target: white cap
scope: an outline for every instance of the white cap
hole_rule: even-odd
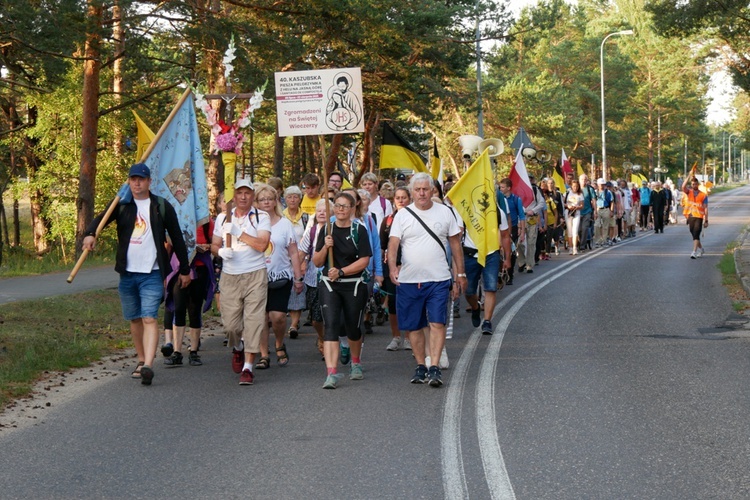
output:
[[[606,183],[605,179],[603,178],[599,178],[597,181],[597,185],[605,185]]]
[[[235,184],[234,189],[236,190],[242,187],[245,187],[250,189],[254,191],[254,187],[252,181],[248,178],[243,178],[238,180]]]

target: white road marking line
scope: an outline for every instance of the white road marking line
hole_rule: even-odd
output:
[[[476,422],[480,451],[486,480],[492,500],[514,500],[515,496],[500,448],[496,416],[494,383],[497,364],[503,339],[509,325],[523,305],[541,289],[589,260],[616,248],[635,242],[635,240],[610,247],[601,249],[581,259],[558,271],[553,270],[554,276],[546,277],[547,273],[532,281],[504,300],[494,311],[499,311],[502,305],[524,289],[534,285],[537,281],[541,281],[515,303],[506,313],[495,329],[481,364],[475,395]]]

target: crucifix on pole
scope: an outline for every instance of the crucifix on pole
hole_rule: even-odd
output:
[[[207,94],[203,97],[209,100],[222,99],[226,104],[225,117],[225,121],[228,125],[232,123],[234,116],[233,102],[237,99],[244,100],[251,100],[256,95],[253,93],[233,93],[231,81],[227,79],[226,89],[226,93]],[[254,131],[251,125],[250,128],[250,166],[251,170],[250,175],[254,181]],[[244,164],[242,174],[244,178]],[[225,169],[228,167],[225,163]],[[227,178],[225,174],[225,183]],[[229,182],[233,185],[233,182]]]

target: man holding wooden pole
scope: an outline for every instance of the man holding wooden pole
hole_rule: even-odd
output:
[[[130,321],[130,329],[139,362],[132,374],[133,378],[140,378],[143,385],[151,385],[154,374],[152,367],[159,340],[157,317],[159,307],[164,295],[164,281],[171,269],[165,243],[167,232],[170,236],[173,249],[180,263],[179,285],[186,288],[191,282],[188,255],[177,215],[174,208],[165,199],[150,193],[151,177],[150,169],[141,162],[130,167],[128,182],[131,197],[121,200],[119,205],[109,213],[105,225],[117,221],[118,242],[115,269],[120,275],[119,291],[124,318]],[[84,250],[93,251],[96,241],[97,228],[107,212],[102,212],[92,222],[86,230],[83,246]]]

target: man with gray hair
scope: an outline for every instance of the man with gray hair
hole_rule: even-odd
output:
[[[427,383],[433,387],[440,387],[442,383],[440,368],[434,365],[428,369],[425,365],[425,339],[421,329],[429,326],[429,339],[430,356],[433,361],[439,359],[444,346],[449,305],[467,286],[460,236],[460,230],[456,216],[447,206],[432,201],[433,181],[428,173],[416,173],[410,183],[413,203],[396,213],[391,226],[388,247],[388,255],[396,255],[400,247],[402,254],[401,267],[397,266],[395,259],[388,259],[390,279],[398,287],[397,302],[397,315],[399,329],[408,331],[417,367],[411,383]],[[451,248],[453,264],[457,270],[456,281],[452,281],[451,264],[447,258],[447,244]]]

